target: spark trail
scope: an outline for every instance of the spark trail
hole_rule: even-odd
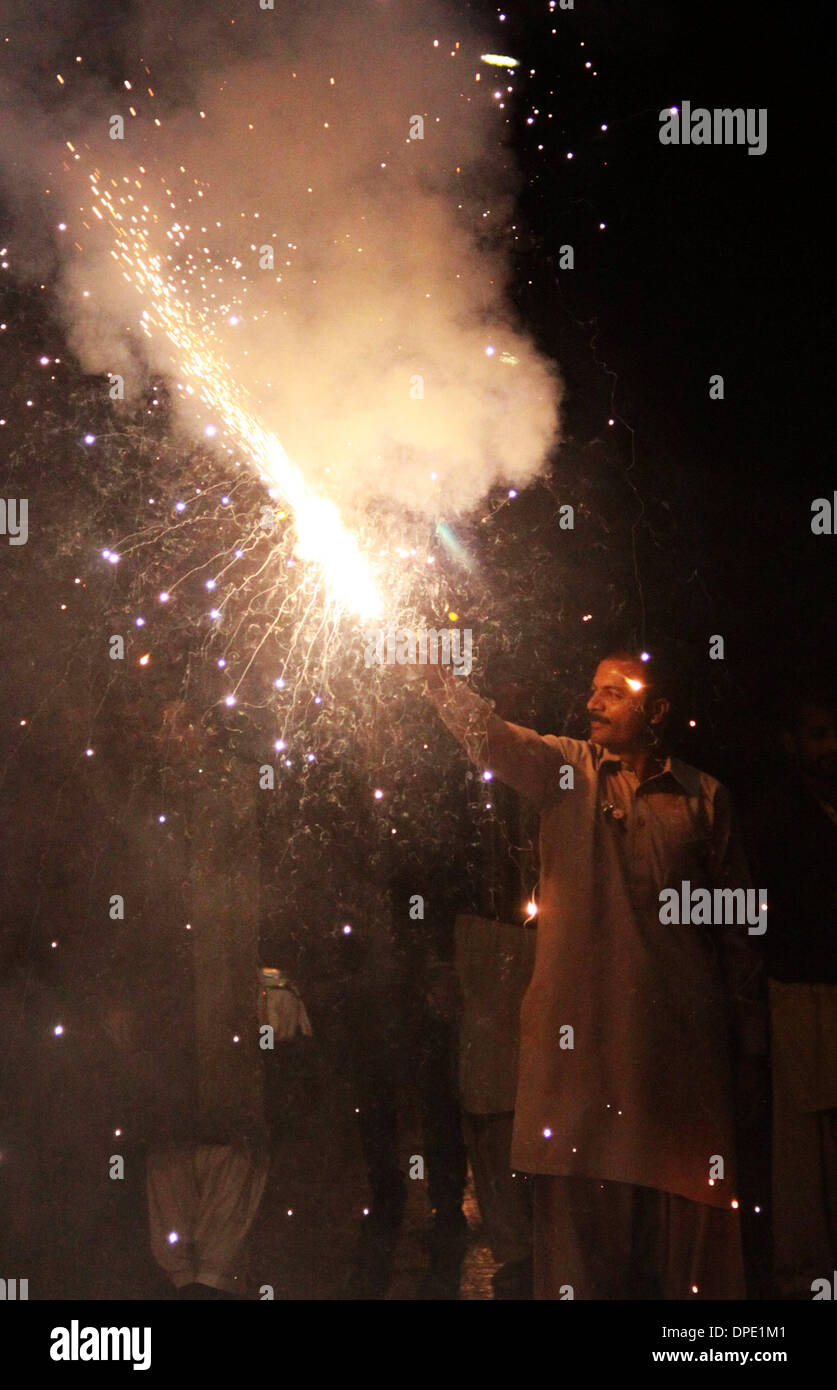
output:
[[[334,503],[312,491],[298,466],[289,458],[279,439],[259,422],[249,404],[246,390],[233,380],[231,369],[212,348],[213,330],[206,315],[185,303],[166,271],[163,258],[152,250],[147,232],[136,215],[128,211],[125,197],[119,198],[127,210],[121,212],[109,190],[101,188],[97,173],[90,174],[94,215],[111,226],[117,243],[110,253],[120,265],[123,276],[142,298],[141,326],[150,338],[155,329],[164,334],[175,351],[175,365],[188,382],[186,392],[198,395],[222,423],[227,434],[249,458],[272,497],[280,497],[294,513],[298,557],[321,568],[329,598],[335,606],[365,620],[381,616],[383,604],[367,564],[352,533],[346,528]],[[144,207],[143,220],[155,217]]]

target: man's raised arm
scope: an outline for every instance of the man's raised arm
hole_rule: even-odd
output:
[[[471,761],[481,768],[489,770],[540,808],[547,798],[550,785],[564,760],[558,748],[533,730],[504,721],[494,713],[492,705],[469,688],[461,677],[447,674],[437,665],[412,669],[425,678],[424,692],[436,708],[442,720],[453,735],[464,747]]]

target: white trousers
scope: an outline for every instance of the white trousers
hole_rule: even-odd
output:
[[[269,1167],[268,1155],[258,1155],[227,1145],[183,1145],[149,1152],[147,1168],[147,1185],[152,1253],[177,1289],[196,1282],[227,1292],[242,1291],[242,1282],[236,1282],[236,1265],[264,1193]]]

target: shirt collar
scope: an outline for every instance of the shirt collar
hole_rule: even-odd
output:
[[[692,797],[700,794],[700,775],[698,770],[676,758],[668,756],[660,772],[649,778],[642,785],[644,786],[667,777],[672,778]],[[608,767],[614,770],[629,770],[617,755],[609,753],[606,748],[601,748],[600,767]]]

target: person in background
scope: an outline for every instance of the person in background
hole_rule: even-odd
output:
[[[512,1171],[511,1150],[518,1062],[520,1006],[532,973],[537,919],[536,815],[498,780],[487,781],[471,772],[466,779],[470,809],[467,840],[458,850],[465,869],[461,905],[455,924],[456,969],[462,1000],[459,1030],[459,1086],[464,1135],[484,1235],[497,1266],[491,1279],[494,1300],[524,1300],[532,1297],[532,1194],[529,1176]],[[501,680],[497,694],[505,710],[530,710],[531,698],[517,681]]]
[[[430,1222],[426,1233],[427,1265],[416,1292],[419,1299],[457,1300],[467,1240],[467,1222],[462,1208],[467,1169],[456,1080],[456,1041],[459,1004],[453,961],[453,915],[446,901],[445,864],[432,865],[409,854],[394,857],[390,874],[386,930],[365,933],[357,929],[357,968],[347,981],[344,1010],[348,1025],[347,1048],[371,1199],[343,1296],[349,1299],[383,1299],[393,1276],[395,1252],[406,1206],[408,1175],[419,1178],[430,1204]],[[421,1133],[416,1154],[409,1154],[400,1118],[411,1101],[417,1112]]]
[[[787,764],[762,805],[757,832],[758,857],[769,880],[769,927],[763,942],[768,979],[772,1062],[772,1199],[775,1283],[781,1296],[811,1298],[813,1280],[830,1277],[837,1266],[837,691],[820,682],[797,679],[778,710],[777,731]]]

